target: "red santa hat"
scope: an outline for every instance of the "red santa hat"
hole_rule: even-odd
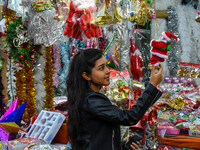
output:
[[[171,41],[171,38],[174,38],[177,42],[178,39],[175,35],[169,32],[163,32],[159,39],[161,41],[166,43],[167,42]]]

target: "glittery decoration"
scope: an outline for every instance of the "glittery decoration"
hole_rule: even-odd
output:
[[[7,27],[6,36],[6,42],[4,45],[4,47],[9,47],[9,49],[8,54],[16,61],[14,62],[27,66],[25,65],[29,66],[32,63],[35,58],[39,58],[40,54],[41,56],[40,50],[40,46],[35,46],[29,43],[28,41],[29,41],[27,33],[27,25],[29,20],[26,18],[24,22],[22,19],[22,17],[18,17],[14,18],[9,22],[8,23],[6,27]]]
[[[43,80],[45,75],[44,73],[45,63],[46,62],[45,57],[45,52],[44,54],[45,49],[43,47],[42,51],[43,55],[38,59],[34,68],[34,79],[35,89],[36,103],[36,107],[38,114],[43,108],[44,110],[44,101],[46,93]]]
[[[5,8],[4,15],[4,19],[5,17],[8,22],[9,22],[14,18],[15,12],[14,11],[9,9],[6,7]]]
[[[34,44],[34,45],[38,45],[43,44],[47,47],[52,45],[57,41],[63,41],[64,37],[63,31],[63,27],[64,21],[59,21],[54,19],[56,12],[54,8],[52,8],[50,9],[45,11],[37,12],[31,9],[29,15],[29,19],[30,21],[28,26],[28,30],[29,38]]]
[[[2,116],[0,120],[0,121],[8,115],[15,110],[16,110],[16,109],[18,105],[18,97],[12,104],[9,108],[5,113],[6,114],[0,115]]]
[[[9,114],[4,118],[0,121],[0,137],[1,141],[8,141],[10,138],[10,133],[14,133],[18,131],[20,129],[19,125],[20,126],[22,118],[25,108],[27,104],[27,102],[24,103],[15,110]]]
[[[133,0],[132,2],[133,6],[134,14],[131,15],[135,17],[132,17],[130,18],[132,18],[131,21],[135,21],[135,23],[138,25],[142,25],[143,27],[148,20],[150,21],[153,17],[152,16],[152,12],[150,8],[151,1],[143,0]],[[136,19],[134,20],[133,18],[134,18]]]
[[[7,7],[12,10],[16,12],[18,14],[23,14],[23,7],[21,5],[21,0],[8,0],[8,6]]]
[[[45,144],[38,144],[34,146],[33,146],[27,149],[32,150],[40,150],[38,149],[45,150],[66,150],[66,146],[62,144],[63,145],[59,145]]]
[[[64,95],[65,93],[66,87],[67,89],[66,85],[66,81],[69,69],[69,65],[70,61],[69,53],[71,41],[70,37],[67,42],[67,46],[66,43],[61,43],[60,48],[61,46],[61,55],[62,63],[63,67],[61,68],[60,73],[59,79],[60,83],[61,95]]]
[[[16,70],[22,69],[12,61],[14,60],[8,57],[7,60],[7,64],[5,65],[7,65],[6,69],[7,67],[7,72],[6,74],[8,87],[7,85],[7,92],[9,96],[8,102],[7,103],[7,107],[8,107],[12,104],[16,97],[16,84],[15,80],[16,80],[15,74]]]
[[[59,74],[59,73],[61,66],[61,53],[60,55],[61,49],[60,44],[55,44],[54,43],[52,52],[53,58],[53,85],[56,89],[58,87],[59,83],[59,78],[58,80]]]
[[[32,116],[34,116],[35,112],[36,114],[36,109],[35,94],[35,90],[33,78],[33,67],[31,64],[30,66],[26,66],[25,68],[26,84],[26,101],[28,101],[27,106],[28,118],[25,118],[25,122],[29,121]]]
[[[169,51],[168,54],[168,59],[167,59],[169,71],[170,71],[170,76],[175,76],[177,73],[179,62],[178,54],[179,46],[180,45],[179,42],[174,42],[176,41],[172,40],[172,45],[174,46],[173,50]],[[176,12],[176,9],[172,6],[171,5],[168,9],[168,32],[175,33],[173,34],[178,35],[178,28],[177,24],[178,20],[178,16]]]
[[[30,66],[21,67],[23,68],[20,71],[16,72],[16,76],[17,80],[16,79],[17,92],[17,96],[19,99],[19,105],[25,102],[26,101],[28,101],[27,106],[24,113],[23,117],[23,121],[27,122],[28,121],[29,121],[32,116],[36,113],[36,109],[35,94],[35,90],[33,78],[33,68],[31,64]]]
[[[49,109],[54,107],[54,100],[53,102],[54,97],[53,84],[53,71],[52,64],[53,64],[51,52],[52,52],[52,47],[46,47],[45,51],[46,57],[45,55],[46,61],[45,67],[44,69],[45,75],[44,80],[44,84],[46,92],[47,93],[45,97],[45,109]]]

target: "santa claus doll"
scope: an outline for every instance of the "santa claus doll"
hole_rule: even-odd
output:
[[[159,66],[159,62],[164,62],[165,59],[169,59],[168,58],[167,52],[171,50],[173,47],[171,39],[174,38],[177,42],[178,38],[175,35],[169,32],[163,32],[159,39],[160,40],[152,40],[150,44],[152,48],[151,47],[151,52],[152,56],[150,60],[151,65],[158,66]]]

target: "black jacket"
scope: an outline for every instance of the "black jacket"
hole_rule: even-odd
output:
[[[91,91],[87,95],[84,100],[81,110],[81,127],[82,125],[81,132],[81,137],[78,144],[82,147],[81,150],[121,150],[120,141],[120,125],[128,126],[137,124],[137,123],[142,117],[148,109],[150,107],[156,102],[162,94],[157,88],[150,84],[148,84],[142,95],[137,99],[137,104],[133,106],[131,110],[121,110],[116,106],[111,104],[110,100],[103,94]],[[115,139],[113,137],[115,133]]]

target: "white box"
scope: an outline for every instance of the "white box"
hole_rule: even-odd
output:
[[[54,112],[50,111],[42,110],[37,118],[33,124],[31,128],[26,136],[29,137],[40,139],[44,140],[45,141],[49,144],[51,143],[58,131],[63,123],[65,119],[65,116],[62,114],[58,112]]]

